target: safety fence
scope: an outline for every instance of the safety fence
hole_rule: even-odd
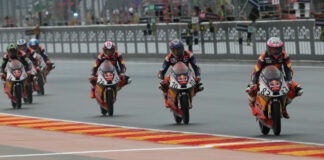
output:
[[[245,59],[254,58],[265,51],[265,43],[268,38],[273,36],[280,37],[284,42],[286,51],[293,57],[297,59],[319,59],[324,60],[324,43],[321,39],[322,32],[322,28],[314,25],[314,20],[296,20],[292,21],[259,21],[255,24],[252,24],[253,27],[251,39],[251,43],[247,43],[248,37],[248,32],[242,32],[237,30],[237,24],[248,23],[239,21],[229,22],[213,22],[214,30],[199,31],[196,37],[198,44],[193,43],[193,51],[198,57],[207,58],[240,58]],[[158,24],[152,34],[147,33],[147,25],[142,24],[132,25],[108,25],[61,27],[41,27],[39,36],[40,44],[45,47],[50,55],[64,56],[85,55],[93,56],[100,52],[102,44],[107,40],[111,40],[117,44],[117,49],[126,56],[162,57],[169,52],[168,45],[169,41],[176,38],[181,38],[182,33],[186,32],[188,25],[184,23],[171,24]],[[35,35],[29,36],[25,35],[25,31],[31,28],[6,28],[0,30],[0,51],[5,52],[6,46],[11,42],[15,42],[20,38],[30,39]],[[205,25],[208,29],[210,24],[200,24]]]

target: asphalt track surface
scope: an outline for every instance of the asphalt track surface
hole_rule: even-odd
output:
[[[22,109],[18,110],[13,110],[10,105],[10,102],[6,95],[1,90],[0,97],[0,112],[21,115],[78,121],[146,128],[181,131],[229,135],[248,137],[286,140],[303,142],[324,143],[324,119],[323,115],[324,111],[322,94],[323,90],[324,72],[324,65],[319,64],[313,65],[298,63],[293,64],[295,73],[294,79],[302,84],[304,88],[304,95],[295,99],[287,108],[292,118],[288,120],[282,120],[282,129],[281,136],[277,137],[271,133],[269,136],[262,136],[255,120],[248,105],[247,97],[244,91],[249,80],[249,76],[254,68],[254,62],[247,63],[229,62],[217,62],[199,63],[202,70],[202,80],[206,90],[198,94],[193,101],[193,108],[190,112],[190,125],[176,125],[173,119],[171,112],[165,108],[161,92],[158,88],[157,72],[161,66],[161,62],[144,62],[126,61],[127,68],[127,72],[133,80],[132,84],[123,88],[118,94],[114,115],[113,117],[102,117],[98,105],[94,99],[90,99],[90,86],[88,79],[91,68],[95,60],[55,60],[57,68],[49,75],[45,96],[34,96],[34,104],[23,105]]]

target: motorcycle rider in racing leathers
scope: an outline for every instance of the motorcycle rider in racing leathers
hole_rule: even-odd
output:
[[[31,62],[30,61],[26,56],[24,52],[18,49],[17,45],[13,43],[10,43],[7,48],[7,53],[3,56],[3,60],[1,64],[1,79],[5,81],[6,79],[6,74],[5,69],[9,60],[14,59],[16,59],[20,61],[23,65],[27,74],[28,74],[29,78],[33,78],[31,77],[32,71],[30,65]]]
[[[38,40],[33,38],[29,42],[29,46],[33,51],[31,53],[31,57],[34,53],[35,52],[41,55],[44,60],[45,64],[46,62],[47,68],[47,72],[45,73],[49,74],[51,70],[53,70],[55,67],[54,63],[50,60],[45,49],[41,46],[40,47],[39,42]]]
[[[174,66],[177,62],[182,62],[186,64],[189,68],[189,64],[190,64],[194,71],[195,75],[196,86],[195,87],[194,93],[196,93],[203,90],[204,89],[202,83],[199,81],[201,80],[200,73],[200,68],[197,63],[196,60],[195,56],[190,51],[184,50],[184,46],[183,42],[178,39],[175,39],[170,42],[169,46],[171,51],[165,58],[162,67],[158,73],[158,79],[160,80],[160,84],[159,88],[162,90],[164,97],[166,107],[168,108],[170,107],[168,102],[167,101],[167,93],[169,85],[170,77],[165,77],[165,75],[167,71],[170,66]]]
[[[103,52],[100,53],[96,60],[94,67],[93,67],[91,72],[91,76],[89,79],[90,82],[92,86],[91,89],[91,93],[90,97],[93,98],[95,98],[95,88],[97,80],[97,71],[101,64],[102,63],[106,60],[108,60],[113,64],[116,69],[119,76],[121,80],[119,83],[119,89],[120,89],[124,86],[131,83],[131,78],[125,74],[126,70],[126,66],[125,66],[123,58],[120,52],[116,50],[116,46],[111,41],[107,41],[102,45]]]
[[[38,68],[38,64],[37,59],[34,58],[33,53],[34,53],[32,49],[33,48],[27,47],[27,41],[25,39],[21,39],[17,41],[17,43],[18,49],[24,52],[27,58],[29,58],[34,66],[37,68]]]
[[[250,106],[253,107],[256,100],[258,89],[259,83],[258,85],[259,76],[261,72],[265,67],[269,65],[273,65],[277,67],[280,71],[284,72],[285,77],[285,81],[288,82],[288,88],[289,86],[290,90],[288,93],[288,98],[286,104],[286,105],[290,103],[297,96],[301,96],[303,92],[303,89],[302,89],[300,84],[292,80],[293,75],[293,71],[291,67],[291,64],[289,56],[283,49],[283,43],[279,38],[275,37],[272,37],[267,41],[266,46],[266,52],[264,53],[259,57],[255,67],[254,71],[251,75],[251,80],[246,91],[248,93],[249,101]],[[282,113],[284,118],[289,119],[290,117],[288,113],[287,114],[286,106],[284,106],[283,109]]]

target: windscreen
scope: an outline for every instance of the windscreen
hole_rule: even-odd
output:
[[[270,79],[277,79],[281,78],[281,73],[278,68],[272,65],[270,66],[268,66],[263,69],[262,74],[263,74],[265,78]]]
[[[99,69],[104,72],[110,72],[114,71],[114,67],[111,63],[110,61],[104,61],[100,66],[100,68]]]
[[[9,67],[12,69],[19,69],[23,67],[21,62],[18,61],[18,60],[14,60],[9,63]]]
[[[179,62],[172,67],[174,68],[172,68],[174,73],[177,74],[187,74],[189,72],[189,68],[182,62]]]

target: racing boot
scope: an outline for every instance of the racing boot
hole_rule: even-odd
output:
[[[95,89],[93,88],[91,88],[91,93],[90,97],[93,98],[95,98]]]
[[[132,80],[129,76],[125,76],[125,85],[129,84],[133,81]]]
[[[303,89],[299,83],[295,88],[296,88],[296,92],[295,90],[296,93],[296,96],[301,96],[303,93]]]
[[[4,73],[2,74],[0,74],[1,76],[1,80],[6,81],[6,74]]]
[[[289,119],[290,118],[289,114],[288,114],[286,109],[282,111],[282,114],[284,118]]]
[[[202,83],[198,83],[197,86],[197,92],[200,92],[204,90],[204,87]]]
[[[165,104],[166,108],[170,108],[170,106],[168,102],[167,95],[164,95]]]

